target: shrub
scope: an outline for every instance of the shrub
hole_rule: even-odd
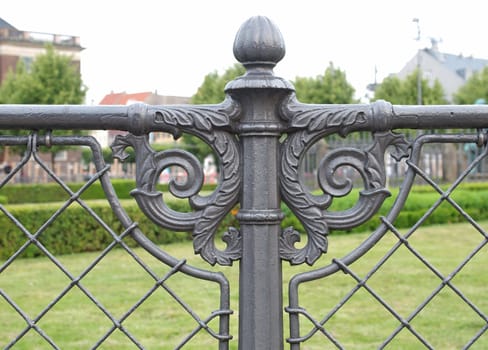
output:
[[[26,231],[34,235],[38,233],[38,240],[53,254],[67,254],[81,252],[102,250],[114,240],[110,230],[119,236],[125,229],[113,213],[108,204],[90,203],[90,207],[97,216],[102,219],[106,226],[101,225],[82,207],[72,205],[53,220],[45,229],[41,229],[46,222],[54,215],[59,205],[47,204],[40,207],[29,205],[14,206],[8,209]],[[128,214],[138,225],[148,238],[157,244],[163,244],[190,239],[190,234],[183,232],[176,232],[160,228],[141,213],[136,205],[130,205],[125,208]],[[10,256],[29,240],[26,234],[3,214],[0,218],[0,257],[4,259]],[[40,249],[31,244],[24,252],[22,256],[31,257],[43,255]],[[135,242],[129,238],[124,240],[129,246],[134,246]]]
[[[69,194],[57,183],[46,183],[44,184],[14,184],[2,187],[0,190],[0,204],[3,197],[7,203],[12,204],[35,203],[56,202],[68,200]],[[112,179],[111,183],[119,199],[128,199],[133,197],[129,193],[136,188],[135,180],[119,179]],[[105,199],[105,194],[100,182],[96,181],[87,188],[83,193],[81,197],[85,200]],[[72,183],[67,186],[74,192],[78,191],[86,183]],[[157,189],[162,192],[168,192],[168,184],[158,184]],[[216,185],[204,184],[201,191],[210,191],[214,189]]]
[[[400,213],[394,222],[395,227],[400,228],[408,228],[413,226],[440,198],[440,194],[429,186],[415,186],[410,193]],[[488,219],[488,205],[487,201],[483,200],[488,194],[488,183],[476,184],[467,183],[462,185],[451,194],[450,198],[468,214],[476,220],[484,220]],[[426,219],[424,225],[451,223],[461,222],[465,219],[459,211],[445,199],[441,203]],[[371,219],[367,222],[349,231],[334,231],[338,233],[365,232],[370,232],[376,229],[380,224],[380,216],[386,216],[391,208],[398,193],[398,189],[394,189],[391,197],[388,197],[379,212]],[[335,211],[344,207],[351,207],[354,205],[353,196],[349,196],[349,201],[342,199],[341,208],[333,207]]]
[[[41,206],[36,204],[6,205],[7,210],[17,219],[17,224],[5,215],[0,215],[0,258],[4,259],[10,256],[30,239],[23,230],[33,235],[38,234],[39,241],[53,254],[67,254],[88,251],[98,251],[103,249],[113,241],[110,230],[119,235],[125,230],[106,201],[87,201],[95,214],[102,219],[106,226],[101,225],[83,208],[75,204],[70,205],[65,211],[52,217],[63,203],[45,203]],[[397,228],[407,228],[414,225],[441,196],[431,188],[426,186],[413,188],[403,208],[394,223]],[[164,244],[191,239],[191,233],[174,231],[162,228],[155,224],[143,214],[134,201],[124,201],[124,208],[129,216],[149,239],[157,244]],[[466,184],[454,192],[451,199],[476,220],[488,219],[488,184]],[[45,200],[61,188],[57,185],[15,185],[19,190],[19,195],[13,196],[11,191],[0,196],[0,204],[7,196],[9,203],[28,198],[33,201]],[[459,222],[465,220],[462,214],[444,199],[437,209],[426,219],[425,224],[439,224]],[[336,231],[333,233],[372,232],[380,225],[380,216],[387,215],[398,192],[394,189],[392,197],[388,198],[378,213],[372,219],[356,228],[346,231]],[[302,224],[284,203],[281,208],[285,216],[281,227],[293,227],[300,232],[304,232]],[[130,197],[129,193],[135,186],[134,181],[114,180],[113,184],[121,199]],[[218,236],[222,235],[229,227],[239,227],[236,217],[237,207],[223,219],[219,227]],[[357,199],[357,193],[333,202],[331,210],[341,210],[352,207]],[[103,189],[94,185],[83,196],[84,200],[94,198],[104,198]],[[170,202],[170,207],[177,211],[185,212],[190,210],[187,201],[175,200]],[[21,256],[28,257],[38,256],[43,254],[39,248],[30,244]],[[124,241],[132,247],[137,244],[128,236]],[[42,227],[53,217],[52,223]],[[26,194],[32,190],[30,198]],[[63,201],[68,197],[64,194]]]

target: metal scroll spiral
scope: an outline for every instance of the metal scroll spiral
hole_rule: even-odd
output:
[[[282,231],[280,256],[292,264],[300,264],[305,262],[311,266],[327,249],[327,235],[330,229],[348,229],[359,225],[369,219],[376,213],[390,193],[385,187],[386,179],[384,161],[384,155],[387,148],[391,146],[395,149],[391,154],[397,161],[408,155],[408,144],[402,135],[386,132],[375,133],[373,145],[365,150],[348,147],[337,149],[328,153],[321,161],[318,171],[318,183],[323,192],[323,195],[314,195],[303,186],[299,179],[299,168],[302,158],[310,147],[322,137],[335,132],[345,135],[348,126],[361,121],[362,116],[361,112],[348,110],[325,111],[322,107],[321,112],[317,110],[307,111],[302,119],[296,118],[305,127],[289,135],[282,145],[282,155],[280,185],[283,200],[301,222],[306,231],[308,239],[306,245],[299,249],[294,246],[300,239],[300,233],[290,226]],[[361,176],[364,186],[354,207],[343,211],[331,212],[327,211],[334,197],[341,197],[350,193],[353,187],[352,181],[348,178],[342,178],[337,175],[337,170],[344,166],[353,167]]]
[[[239,259],[241,254],[241,239],[239,231],[234,228],[229,228],[222,238],[228,246],[223,250],[219,250],[215,245],[214,237],[219,223],[237,202],[240,188],[240,165],[237,141],[232,135],[215,127],[227,123],[225,113],[216,113],[215,111],[189,107],[173,108],[166,107],[154,111],[154,118],[170,130],[189,131],[209,144],[219,158],[221,166],[219,183],[215,191],[210,196],[199,196],[203,184],[204,176],[201,163],[194,155],[184,150],[178,149],[156,152],[150,146],[147,135],[137,136],[130,134],[123,136],[117,136],[112,146],[114,156],[122,160],[126,159],[125,147],[134,147],[136,154],[136,178],[137,188],[131,192],[143,212],[154,222],[163,227],[179,231],[192,231],[195,254],[200,254],[209,264],[231,265],[233,261]],[[155,189],[160,173],[169,166],[178,166],[185,170],[187,175],[185,182],[170,181],[169,190],[175,197],[188,198],[192,212],[178,212],[167,206],[162,193]]]

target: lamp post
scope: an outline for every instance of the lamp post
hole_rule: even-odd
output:
[[[422,105],[422,78],[421,63],[420,46],[419,46],[417,54],[417,105]],[[414,39],[420,44],[421,32],[420,30],[419,19],[414,17],[413,22],[415,22],[417,26],[417,37]]]

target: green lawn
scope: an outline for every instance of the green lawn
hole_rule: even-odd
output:
[[[154,279],[122,249],[114,249],[81,280],[81,285],[116,318],[122,318],[154,285]],[[405,320],[443,282],[428,269],[404,245],[367,280],[367,286],[377,294]],[[112,328],[112,321],[75,285],[37,324],[62,349],[91,349],[101,337]],[[444,286],[426,307],[410,322],[412,329],[420,334],[436,349],[460,349],[487,323],[476,313],[448,286]],[[325,324],[325,329],[347,349],[376,349],[401,323],[394,317],[364,288],[360,288]],[[124,319],[122,324],[141,345],[149,349],[173,349],[196,325],[191,316],[160,287],[135,311]],[[17,260],[0,274],[0,289],[19,305],[30,318],[36,318],[42,310],[69,286],[70,280],[47,258]],[[484,238],[468,224],[432,226],[415,232],[409,240],[411,246],[430,262],[446,278]],[[350,274],[338,273],[324,279],[304,284],[300,288],[300,304],[317,320],[323,319],[357,284]],[[484,313],[488,313],[488,300],[486,296],[488,277],[484,268],[488,263],[488,255],[485,246],[450,282]],[[214,310],[218,309],[218,288],[214,283],[202,282],[177,273],[165,284],[181,297],[201,318],[205,318]],[[197,256],[193,256],[191,243],[169,245],[163,248],[177,258],[187,257],[190,265],[223,271],[231,282],[231,306],[234,311],[231,319],[232,349],[237,349],[238,281],[238,264],[229,268],[210,268]],[[0,347],[3,348],[26,327],[26,323],[4,298],[0,297]],[[398,240],[389,232],[382,241],[350,268],[361,280]],[[367,236],[363,234],[348,235],[332,235],[329,240],[329,252],[315,266],[325,266],[335,257],[340,257],[357,246]],[[57,257],[72,276],[79,276],[101,253],[86,253]],[[391,349],[419,349],[423,346],[408,329],[403,329],[386,348]],[[49,349],[53,348],[36,332],[30,329],[13,348],[18,349]],[[110,334],[100,349],[132,349],[137,347],[121,332],[117,330]],[[217,349],[215,340],[202,332],[183,349]],[[335,349],[334,345],[319,332],[302,345],[302,349]],[[160,278],[169,270],[141,249],[134,249],[136,253]],[[286,262],[284,266],[284,293],[287,294],[287,283],[290,277],[298,272],[309,270],[308,266],[289,266]],[[488,349],[488,337],[483,335],[473,349]],[[313,327],[307,319],[301,317],[302,335],[308,333]],[[285,313],[285,337],[288,337],[288,317]],[[217,330],[217,321],[212,321],[211,327]],[[284,295],[284,307],[289,303]]]

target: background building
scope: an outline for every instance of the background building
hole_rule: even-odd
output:
[[[52,45],[56,53],[71,57],[72,63],[78,72],[80,73],[81,64],[80,60],[82,48],[80,44],[80,38],[76,36],[28,31],[19,30],[0,17],[0,85],[6,77],[9,71],[15,71],[18,63],[22,62],[28,71],[32,63],[38,55],[45,53],[46,44]],[[61,175],[62,178],[68,180],[78,180],[82,172],[83,165],[81,162],[80,152],[72,150],[60,151],[55,158],[55,172]],[[39,165],[29,161],[22,172],[14,181],[29,182],[32,178],[41,181],[49,181],[48,176],[39,169]],[[5,153],[0,154],[0,169],[6,173],[20,158],[19,152],[11,152],[10,159],[5,160]],[[50,154],[40,152],[40,156],[49,166],[51,163],[50,158]]]
[[[136,103],[144,103],[152,105],[165,105],[190,104],[191,97],[169,96],[158,95],[157,92],[148,92],[128,93],[124,92],[116,93],[112,92],[109,94],[105,95],[99,103],[99,105],[128,105]],[[111,175],[115,177],[126,177],[133,178],[135,175],[135,163],[121,164],[117,159],[113,159],[113,163],[111,167]],[[109,147],[113,142],[116,136],[126,134],[126,131],[116,130],[101,130],[96,132],[95,136],[102,147]],[[149,134],[149,141],[152,144],[165,145],[172,147],[181,139],[175,140],[172,134],[161,132],[153,132]],[[172,178],[182,180],[186,178],[187,174],[178,167],[169,167],[160,174],[160,181],[165,183],[169,182]],[[211,159],[205,160],[205,168],[206,182],[210,181],[215,182],[217,175],[212,156]]]
[[[488,60],[469,56],[466,57],[461,54],[456,54],[442,53],[439,49],[437,40],[431,38],[431,47],[420,50],[411,58],[400,72],[396,74],[400,79],[404,79],[420,67],[422,77],[432,83],[437,79],[442,86],[445,92],[445,97],[448,102],[453,103],[452,98],[461,86],[465,84],[472,74],[481,70],[488,65]]]
[[[37,55],[44,53],[46,44],[52,44],[57,53],[71,56],[73,63],[80,73],[80,58],[83,48],[80,44],[80,37],[68,35],[25,31],[19,30],[1,18],[0,19],[0,85],[6,76],[9,70],[15,70],[16,66],[19,61],[23,61],[27,69]]]
[[[152,105],[165,105],[186,104],[190,104],[191,97],[169,96],[158,95],[157,92],[150,92],[128,93],[124,92],[116,93],[112,92],[104,96],[98,105],[128,105],[136,103],[144,103]],[[100,131],[95,136],[104,148],[111,145],[116,135],[125,134],[125,132],[114,130]],[[151,133],[150,138],[151,143],[165,144],[174,142],[173,136],[167,133]]]

